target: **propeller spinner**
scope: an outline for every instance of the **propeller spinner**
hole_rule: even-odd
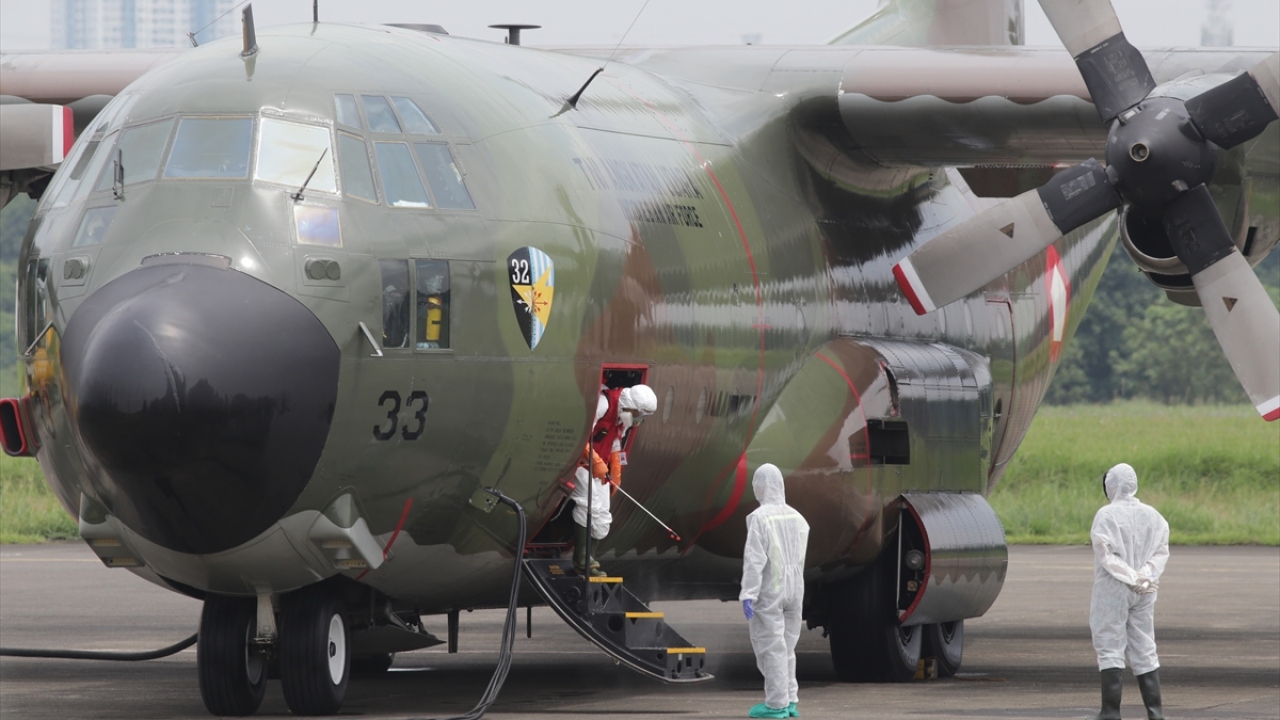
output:
[[[985,210],[920,247],[893,267],[898,284],[919,315],[968,295],[1038,253],[1061,236],[1127,203],[1160,218],[1173,250],[1190,271],[1192,282],[1224,354],[1253,404],[1267,421],[1280,419],[1280,382],[1276,354],[1280,344],[1280,314],[1243,256],[1238,252],[1205,184],[1212,176],[1219,147],[1228,149],[1257,136],[1280,115],[1280,53],[1274,53],[1245,73],[1187,101],[1148,97],[1157,86],[1142,55],[1126,40],[1109,0],[1040,0],[1048,18],[1077,64],[1103,122],[1112,122],[1107,143],[1107,168],[1092,159],[1057,174],[1043,186]]]

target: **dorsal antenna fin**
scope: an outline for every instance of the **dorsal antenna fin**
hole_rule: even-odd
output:
[[[252,4],[247,4],[242,12],[242,23],[243,49],[241,55],[242,58],[247,58],[256,54],[259,48],[256,39],[256,32],[253,17]]]

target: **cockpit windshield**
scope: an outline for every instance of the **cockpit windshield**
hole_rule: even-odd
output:
[[[181,119],[170,155],[164,171],[164,178],[247,178],[250,155],[253,124],[251,117],[186,117]]]
[[[272,118],[262,117],[258,145],[258,158],[255,179],[280,184],[297,189],[306,184],[307,192],[336,193],[337,189],[330,131],[326,128]]]

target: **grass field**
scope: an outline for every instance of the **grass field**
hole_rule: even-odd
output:
[[[1180,544],[1253,544],[1280,545],[1280,423],[1264,423],[1250,407],[1173,407],[1147,403],[1126,403],[1104,406],[1042,407],[1022,446],[990,500],[1002,520],[1010,543],[1085,544],[1094,512],[1105,502],[1100,481],[1103,472],[1117,462],[1128,462],[1139,472],[1139,498],[1158,508],[1170,523],[1173,542]],[[0,543],[33,542],[78,536],[75,521],[67,515],[45,485],[35,460],[0,456]]]
[[[1043,407],[990,500],[1001,519],[1010,543],[1070,544],[1087,542],[1093,515],[1106,500],[1100,485],[1103,473],[1115,463],[1128,462],[1138,472],[1138,498],[1156,507],[1170,523],[1172,542],[1179,544],[1253,544],[1280,545],[1280,423],[1264,423],[1251,407],[1173,406],[1134,402],[1103,406]]]

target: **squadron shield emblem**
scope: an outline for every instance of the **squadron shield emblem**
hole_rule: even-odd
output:
[[[507,260],[507,269],[515,314],[524,337],[531,349],[536,348],[548,325],[554,295],[554,266],[550,257],[539,249],[531,247],[523,247],[512,253]]]

